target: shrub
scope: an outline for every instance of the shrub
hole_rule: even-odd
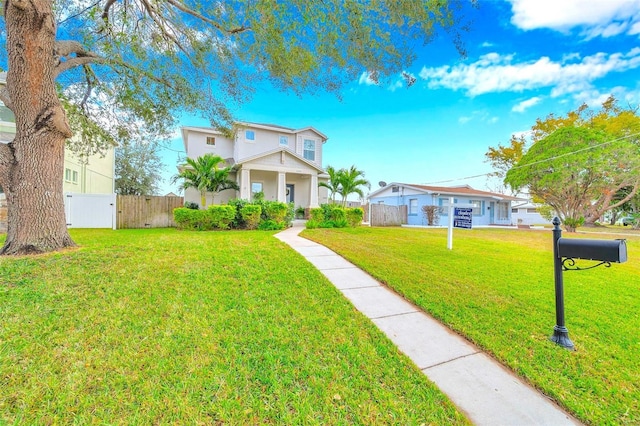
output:
[[[583,216],[579,218],[565,218],[563,222],[568,232],[575,232],[576,228],[577,228],[583,225],[585,220]]]
[[[199,208],[199,204],[194,202],[192,202],[188,201],[184,203],[184,207],[188,209],[198,210]]]
[[[213,229],[211,218],[207,210],[195,210],[183,207],[174,209],[174,219],[178,229],[191,230],[209,230]]]
[[[324,219],[328,221],[334,221],[339,220],[346,219],[346,214],[344,208],[336,204],[324,204],[320,206],[324,215]]]
[[[226,205],[212,205],[208,207],[207,213],[208,213],[210,217],[212,229],[219,229],[223,230],[229,228],[236,215],[236,209],[234,206]]]
[[[273,201],[268,201],[270,202],[265,202],[265,206],[266,220],[272,220],[276,222],[284,222],[287,216],[289,206],[284,203]]]
[[[440,219],[441,209],[439,206],[431,205],[423,205],[421,209],[426,220],[429,226],[433,226],[438,224]]]
[[[242,216],[242,209],[247,205],[252,205],[255,203],[250,203],[249,201],[241,199],[231,199],[227,204],[235,207],[236,213],[231,225],[235,229],[242,229],[246,227],[246,223]]]
[[[270,220],[264,220],[259,224],[258,229],[261,230],[281,230],[285,228],[285,223],[283,222],[277,222],[273,220],[269,219]]]
[[[303,219],[305,216],[305,208],[303,207],[299,207],[295,209],[295,218],[298,219]]]
[[[363,210],[360,208],[350,208],[346,209],[337,205],[325,204],[318,208],[310,209],[309,214],[309,219],[306,224],[307,229],[320,228],[343,228],[349,226],[355,227],[359,225],[362,221],[364,214]]]
[[[361,226],[359,225],[363,222],[364,212],[362,208],[346,208],[346,219],[348,226],[353,227]]]
[[[311,208],[309,212],[309,221],[312,221],[318,223],[324,221],[324,212],[322,208]]]
[[[256,204],[247,204],[240,208],[240,213],[245,229],[256,229],[260,223],[262,210],[261,206]]]

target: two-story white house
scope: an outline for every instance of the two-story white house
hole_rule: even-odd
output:
[[[241,190],[228,189],[217,194],[207,193],[207,204],[224,204],[234,197],[251,201],[256,193],[263,192],[265,200],[295,203],[295,207],[316,207],[328,201],[327,188],[317,186],[321,182],[327,182],[329,177],[322,167],[322,158],[323,146],[327,139],[324,134],[312,127],[297,129],[268,124],[237,122],[233,137],[225,136],[214,128],[204,127],[182,127],[182,137],[187,156],[194,159],[209,153],[222,157],[228,166],[233,168],[230,178],[237,182]],[[185,201],[200,203],[200,194],[196,189],[190,188],[184,191]]]
[[[115,211],[115,148],[111,147],[102,154],[94,154],[82,160],[68,147],[64,150],[64,163],[63,190],[65,194],[65,211],[69,227],[113,227],[115,223],[114,217]],[[0,143],[10,143],[14,138],[16,133],[15,116],[0,100]],[[6,229],[4,209],[4,195],[0,189],[0,231]],[[6,84],[6,72],[0,72],[0,89]]]

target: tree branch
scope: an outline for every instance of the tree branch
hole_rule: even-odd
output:
[[[151,18],[156,24],[165,39],[167,39],[180,49],[181,51],[187,55],[189,54],[182,45],[178,39],[174,35],[169,32],[169,28],[174,29],[169,25],[168,27],[165,17],[152,5],[146,0],[141,0],[142,5],[147,12]]]
[[[85,110],[87,102],[92,92],[94,85],[94,80],[96,77],[92,70],[88,65],[84,65],[83,67],[86,80],[87,84],[87,88],[82,100],[79,104],[80,108]]]
[[[251,27],[240,26],[236,28],[228,29],[223,28],[220,24],[213,20],[187,7],[183,4],[178,1],[174,0],[167,0],[167,2],[179,10],[200,20],[211,25],[220,31],[230,34],[234,34],[243,32],[251,30]]]
[[[108,61],[106,59],[93,52],[86,50],[82,44],[76,41],[70,40],[62,40],[55,43],[54,53],[54,57],[57,62],[54,71],[54,77],[67,70],[77,66],[86,65],[90,63],[99,62],[103,63]]]
[[[111,7],[118,0],[108,0],[103,9],[103,14],[102,12],[101,19],[105,22],[105,26],[109,24],[109,11]]]
[[[54,73],[54,77],[67,70],[79,66],[84,66],[91,63],[105,63],[108,61],[102,57],[96,56],[90,57],[76,57],[65,61],[60,63],[55,69]]]

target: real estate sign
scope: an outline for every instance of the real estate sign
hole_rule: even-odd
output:
[[[472,228],[472,208],[463,208],[455,207],[454,210],[453,227],[459,228],[470,229]]]

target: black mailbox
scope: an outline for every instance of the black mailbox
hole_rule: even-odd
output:
[[[559,238],[557,243],[558,245],[558,257],[562,258],[583,259],[607,262],[621,263],[627,261],[626,239],[606,240],[576,239]]]

